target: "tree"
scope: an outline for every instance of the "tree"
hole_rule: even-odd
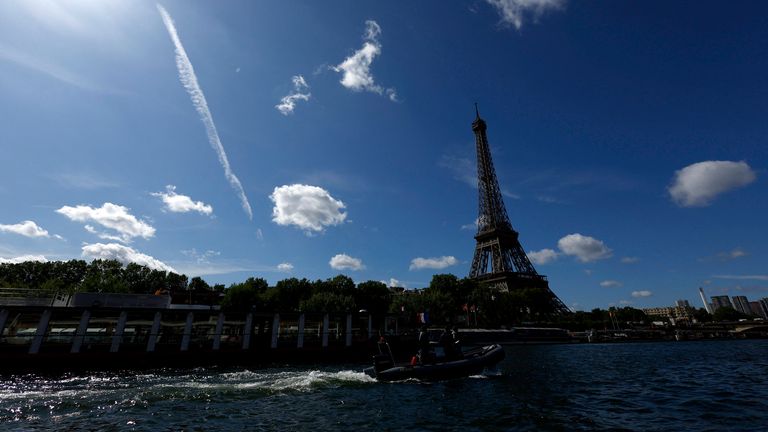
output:
[[[736,321],[740,319],[748,318],[749,316],[745,314],[730,307],[720,307],[714,312],[713,316],[713,320],[718,322],[723,321]]]
[[[285,312],[296,311],[299,309],[300,302],[307,299],[312,295],[313,289],[313,283],[306,279],[289,278],[277,282],[275,288],[270,288],[264,293],[264,297],[267,307],[273,310]]]
[[[358,308],[367,310],[372,314],[378,316],[385,314],[389,308],[391,300],[391,294],[385,283],[375,281],[368,281],[358,284],[355,294],[355,302]]]
[[[259,290],[254,284],[240,283],[242,284],[234,284],[225,290],[221,305],[222,309],[226,312],[246,312],[255,306],[263,305],[263,299]]]
[[[301,302],[301,310],[309,312],[335,313],[348,312],[355,308],[355,303],[352,296],[338,294],[331,292],[320,292],[314,294],[308,299]]]
[[[188,286],[188,291],[209,291],[210,287],[208,283],[204,281],[201,277],[197,276],[191,279]]]
[[[712,320],[712,315],[707,312],[704,308],[698,308],[693,311],[692,315],[695,320],[701,323],[707,322],[711,322]]]

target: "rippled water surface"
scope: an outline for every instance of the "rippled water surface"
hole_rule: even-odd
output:
[[[768,429],[768,340],[703,342],[529,346],[506,347],[507,358],[494,371],[465,379],[429,384],[415,382],[377,383],[360,372],[365,365],[314,368],[226,369],[163,370],[50,377],[29,375],[0,377],[0,430],[463,430],[631,430],[654,431],[687,430],[736,430],[755,431]]]

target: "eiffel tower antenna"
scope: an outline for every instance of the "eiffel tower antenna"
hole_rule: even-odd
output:
[[[503,200],[492,159],[486,133],[487,127],[485,122],[479,115],[479,111],[475,102],[476,118],[471,125],[476,139],[479,201],[479,215],[477,220],[476,247],[469,277],[476,280],[482,285],[506,292],[527,289],[533,289],[541,294],[536,304],[523,305],[530,311],[548,314],[566,314],[571,312],[556,295],[550,290],[546,276],[538,274],[525,253],[518,239],[519,234],[512,227]]]

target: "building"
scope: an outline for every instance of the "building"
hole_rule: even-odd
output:
[[[690,304],[688,300],[677,300],[676,302],[676,306],[678,307],[689,308],[691,307]]]
[[[728,295],[722,296],[711,296],[712,304],[712,313],[716,312],[718,308],[725,307],[734,308]]]
[[[692,317],[692,309],[689,305],[688,307],[676,305],[677,306],[666,307],[644,308],[643,311],[651,320],[670,320],[672,323],[684,321],[690,321]]]
[[[751,313],[750,314],[764,319],[768,319],[768,314],[763,308],[760,301],[752,301],[748,303],[750,308]]]
[[[746,296],[732,296],[732,302],[735,310],[748,315],[753,314],[750,308],[749,301]]]
[[[703,289],[704,288],[699,287],[699,293],[703,304],[706,311],[711,314],[713,311],[706,299]]]
[[[759,299],[760,306],[761,312],[762,310],[761,316],[762,316],[767,319],[768,319],[768,298],[764,298],[760,300]]]

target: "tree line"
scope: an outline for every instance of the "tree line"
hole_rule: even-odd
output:
[[[462,322],[468,325],[490,328],[534,323],[565,327],[574,330],[584,330],[592,328],[611,328],[616,323],[650,324],[650,320],[642,310],[630,307],[601,309],[558,316],[551,314],[547,293],[532,287],[508,292],[499,292],[480,287],[475,280],[448,274],[435,274],[426,288],[396,292],[380,281],[367,281],[356,284],[349,276],[341,275],[322,280],[291,278],[281,280],[271,287],[264,278],[252,277],[226,287],[221,284],[210,285],[200,277],[189,278],[185,275],[150,268],[133,263],[124,265],[118,261],[97,259],[89,263],[82,260],[11,263],[0,264],[0,288],[29,288],[45,294],[87,292],[151,294],[169,293],[177,303],[219,304],[224,311],[307,312],[338,313],[364,310],[376,316],[394,314],[416,326],[424,321],[434,325]],[[716,321],[743,317],[728,308],[720,308],[713,318],[702,309],[692,314],[699,322]]]

